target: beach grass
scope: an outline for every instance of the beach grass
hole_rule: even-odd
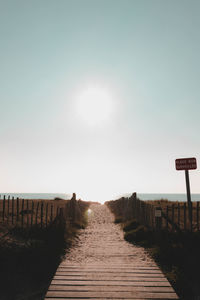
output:
[[[200,295],[199,277],[200,261],[200,231],[191,232],[190,230],[174,232],[164,229],[160,231],[155,231],[148,227],[139,223],[133,219],[125,221],[121,213],[121,208],[117,209],[117,204],[112,210],[115,217],[115,223],[120,223],[124,233],[124,238],[129,242],[144,247],[151,257],[156,261],[172,285],[179,296],[183,300],[196,300]],[[174,201],[169,201],[166,199],[151,201],[151,205],[161,206],[164,211],[167,206],[175,205]],[[184,202],[179,203],[180,207],[184,208]],[[193,207],[197,207],[197,203],[193,203]]]
[[[0,240],[0,272],[1,300],[13,299],[18,300],[24,299],[29,300],[42,300],[54,275],[55,271],[69,249],[73,240],[76,236],[80,228],[84,228],[87,224],[87,215],[85,212],[90,204],[83,201],[79,202],[79,219],[72,223],[66,222],[65,226],[52,226],[42,227],[34,224],[32,227],[24,226],[23,228],[20,226],[12,226],[6,222],[0,224],[1,235]],[[56,200],[60,202],[61,200]]]

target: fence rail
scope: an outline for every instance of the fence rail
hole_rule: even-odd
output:
[[[21,199],[8,196],[9,197],[4,196],[3,199],[0,199],[0,224],[6,224],[10,227],[15,226],[21,227],[25,227],[40,226],[41,228],[46,227],[50,225],[59,223],[59,219],[64,219],[65,222],[76,223],[82,216],[82,200],[76,200],[76,196],[74,193],[71,200],[37,200]]]
[[[187,203],[181,202],[182,203],[174,202],[160,201],[159,206],[157,200],[154,205],[152,200],[150,203],[141,200],[136,197],[136,193],[133,193],[131,197],[127,198],[123,197],[117,200],[109,201],[106,204],[110,207],[111,211],[115,214],[116,220],[120,218],[123,222],[128,221],[133,219],[140,224],[141,224],[153,229],[164,229],[170,231],[185,231],[189,230],[194,231],[200,231],[200,206],[199,202],[193,202],[191,205],[191,215],[190,212],[190,208]]]

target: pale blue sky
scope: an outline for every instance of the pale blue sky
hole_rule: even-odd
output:
[[[200,56],[200,1],[168,0],[105,0],[40,0],[20,1],[0,0],[0,66],[0,112],[0,136],[1,140],[0,155],[1,164],[0,187],[1,192],[76,192],[82,198],[92,200],[107,200],[121,193],[136,191],[141,193],[156,192],[174,193],[185,192],[184,173],[175,171],[174,160],[180,157],[195,156],[199,160],[200,142],[200,83]],[[90,125],[83,119],[77,117],[77,108],[76,99],[88,86],[112,94],[112,112],[107,119],[100,119],[101,125]],[[193,192],[200,193],[200,176],[198,171],[191,171],[191,187]],[[86,118],[92,116],[86,113]]]

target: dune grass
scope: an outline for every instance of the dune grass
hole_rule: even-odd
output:
[[[200,231],[193,232],[189,231],[181,232],[172,232],[164,230],[158,232],[151,229],[146,226],[140,224],[133,219],[125,222],[121,213],[121,207],[119,210],[116,203],[115,207],[110,207],[115,217],[115,223],[120,223],[124,232],[124,238],[129,242],[144,247],[150,255],[157,263],[159,265],[179,296],[183,300],[196,300],[200,298],[199,274],[200,266]],[[165,199],[155,201],[154,205],[169,205],[173,203]]]
[[[4,225],[4,233],[0,239],[0,276],[1,300],[20,300],[24,299],[29,300],[40,300],[44,299],[45,294],[57,268],[60,263],[69,249],[73,240],[76,236],[80,228],[84,228],[87,224],[87,221],[85,212],[90,204],[84,203],[80,204],[81,216],[79,220],[71,224],[68,222],[63,226],[50,226],[42,228],[40,226],[26,227],[23,228],[19,227],[10,228],[6,234],[6,228]]]

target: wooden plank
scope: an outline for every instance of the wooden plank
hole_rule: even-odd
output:
[[[133,270],[134,269],[126,270],[122,270],[118,269],[114,270],[107,269],[103,270],[103,269],[98,270],[84,269],[80,270],[76,269],[76,270],[71,269],[67,269],[67,270],[62,268],[58,268],[57,271],[57,273],[65,273],[73,275],[78,273],[82,275],[86,273],[86,274],[91,273],[101,273],[114,274],[112,273],[119,274],[120,272],[120,275],[125,274],[133,274],[137,273],[146,274],[159,274],[163,275],[161,271],[159,270],[149,270],[151,269],[145,270],[146,269],[140,270],[137,269]]]
[[[48,291],[45,299],[53,297],[60,298],[66,297],[67,298],[93,298],[91,299],[99,298],[118,299],[116,298],[127,299],[135,299],[139,298],[148,299],[178,299],[178,298],[175,293],[160,293],[154,292],[156,293],[150,292],[120,292],[122,293],[116,292],[105,292],[101,291],[95,292],[79,292],[73,291],[75,292],[55,291]]]
[[[71,281],[66,279],[60,280],[53,279],[51,283],[51,284],[58,285],[75,285],[80,286],[78,285],[91,286],[95,285],[98,286],[115,286],[113,285],[122,286],[151,286],[149,287],[156,286],[171,286],[169,282],[168,281],[164,279],[164,281],[140,281],[142,280],[136,281],[126,281],[108,280],[110,281],[100,280],[97,281],[93,280],[75,281]]]
[[[138,280],[147,281],[155,281],[153,282],[159,281],[163,281],[168,279],[165,279],[165,277],[153,277],[152,279],[152,276],[130,276],[123,277],[117,276],[112,276],[112,280],[123,281],[140,281]],[[55,274],[54,279],[59,279],[61,280],[66,279],[71,281],[72,280],[82,281],[87,280],[109,280],[110,278],[110,276],[105,276],[105,275],[97,277],[97,276],[95,277],[91,275],[92,276],[65,276],[57,275],[57,272],[56,275]]]
[[[75,265],[70,264],[65,261],[60,264],[60,267],[80,268],[84,267],[97,268],[102,268],[106,267],[110,269],[111,268],[144,268],[158,268],[158,266],[154,263],[155,264],[145,262],[143,265],[142,261],[140,264],[126,264],[128,265],[122,264],[119,265],[115,264],[105,264],[107,265],[102,264],[98,264],[92,265],[86,264],[86,265],[84,264],[80,265],[82,264]]]
[[[95,272],[97,273],[91,272],[72,272],[58,271],[57,270],[56,275],[61,276],[76,276],[76,277],[80,276],[91,277],[91,276],[96,277],[102,277],[106,276],[107,277],[123,277],[129,277],[129,278],[137,276],[140,277],[164,277],[164,276],[161,272],[159,273],[147,273],[141,272],[143,273],[137,272],[128,272],[124,273],[112,272]]]
[[[73,270],[71,271],[80,270],[93,270],[98,272],[102,270],[106,270],[111,271],[109,270],[115,271],[113,270],[119,271],[123,271],[130,270],[128,271],[135,270],[148,270],[157,271],[159,270],[161,272],[159,268],[157,267],[140,267],[142,266],[134,267],[130,267],[130,264],[129,267],[104,267],[98,266],[100,267],[84,266],[66,266],[61,264],[58,269],[65,270]]]
[[[80,291],[86,292],[84,291],[91,292],[91,291],[94,292],[94,291],[99,292],[105,291],[112,292],[133,292],[137,291],[148,292],[166,292],[164,293],[170,292],[174,292],[172,288],[173,287],[152,286],[154,287],[144,286],[115,286],[105,286],[107,285],[99,286],[101,285],[95,286],[88,286],[68,285],[57,285],[51,284],[50,288],[49,286],[49,291]]]
[[[122,298],[116,297],[113,299],[118,300],[125,300],[123,299],[130,300],[128,299],[137,300],[147,300],[145,299],[149,300],[153,299],[160,300],[165,299],[163,300],[179,299],[177,298],[165,298],[167,297],[161,298],[147,298],[141,297],[143,298],[136,296],[136,298],[132,296],[131,298]],[[49,299],[54,300],[62,300],[60,299],[65,300],[69,299],[78,300],[84,300],[89,299],[91,300],[91,299],[92,298],[68,298],[64,297],[60,298],[51,297],[47,297],[43,300]],[[106,298],[100,297],[102,298],[95,298],[97,297],[93,298],[92,300],[107,300],[111,298]]]

